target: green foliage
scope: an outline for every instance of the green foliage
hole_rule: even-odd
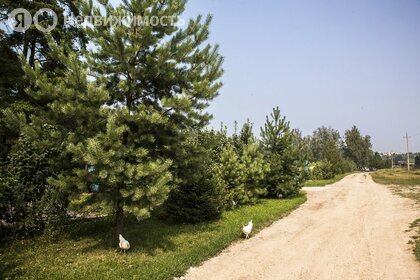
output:
[[[309,160],[313,162],[315,161],[328,160],[331,164],[330,169],[332,176],[344,172],[341,168],[342,163],[343,159],[341,151],[340,144],[341,139],[338,131],[330,127],[329,128],[322,126],[313,132],[312,136],[309,139],[309,147],[311,154]]]
[[[195,223],[219,218],[225,206],[225,196],[226,192],[223,183],[215,174],[213,163],[214,150],[218,143],[218,136],[213,132],[201,131],[192,131],[187,134],[186,138],[181,144],[178,151],[173,172],[177,180],[176,186],[171,192],[168,200],[166,204],[169,214],[178,221]]]
[[[357,170],[357,166],[355,162],[349,159],[342,159],[340,168],[342,173],[347,173],[352,172],[356,170]]]
[[[249,119],[247,121],[243,126],[240,133],[239,138],[242,144],[248,145],[248,144],[256,142],[256,139],[253,133],[253,126]]]
[[[50,33],[41,32],[33,25],[23,33],[17,32],[9,32],[7,36],[11,46],[16,49],[19,49],[25,61],[34,69],[37,60],[43,69],[50,72],[50,75],[54,75],[54,71],[62,67],[59,62],[50,57],[49,41],[49,37],[53,38],[55,43],[69,44],[73,50],[77,50],[84,46],[86,39],[81,29],[77,28],[76,24],[64,20],[65,16],[70,18],[74,15],[78,15],[79,11],[77,6],[79,1],[69,0],[39,0],[35,1],[21,0],[5,0],[6,5],[0,5],[0,14],[7,14],[14,9],[19,8],[23,8],[29,11],[32,16],[40,9],[48,8],[54,11],[58,18],[56,27]],[[53,20],[51,15],[43,14],[38,17],[38,23],[42,26],[51,25]]]
[[[152,156],[145,148],[138,146],[137,134],[132,133],[127,123],[138,126],[130,128],[142,131],[140,126],[159,121],[159,117],[142,113],[130,113],[125,109],[115,109],[102,112],[107,119],[106,130],[77,144],[69,144],[69,152],[74,156],[74,160],[84,164],[84,168],[73,168],[71,175],[61,175],[56,179],[51,179],[51,182],[60,187],[77,187],[79,191],[73,190],[73,195],[81,195],[87,192],[91,194],[91,201],[103,201],[115,208],[122,208],[124,212],[133,214],[138,219],[148,218],[152,210],[165,201],[169,192],[169,186],[172,176],[168,170],[171,161]]]
[[[135,17],[140,17],[176,19],[185,9],[186,1],[168,1],[162,2],[151,0],[145,1],[125,1],[117,7],[112,7],[109,1],[104,1],[103,9],[97,8],[92,8],[88,2],[84,3],[83,13],[95,16],[119,17],[123,14],[127,20],[111,28],[105,26],[87,27],[86,31],[95,46],[88,57],[89,65],[94,72],[103,74],[98,79],[106,85],[111,95],[111,104],[123,104],[130,109],[140,104],[146,105],[166,118],[173,127],[169,126],[170,131],[181,128],[194,127],[204,127],[212,117],[203,110],[208,106],[208,102],[216,97],[222,84],[218,80],[224,72],[221,67],[223,59],[218,52],[218,46],[204,45],[209,35],[209,27],[212,19],[209,15],[204,21],[200,15],[195,20],[190,20],[184,30],[177,26],[177,22],[153,25],[138,26],[130,24],[131,20],[136,23]],[[158,143],[167,137],[167,133],[156,133]]]
[[[244,180],[245,200],[239,201],[240,204],[255,204],[258,198],[267,194],[266,186],[265,188],[264,184],[264,180],[266,176],[270,171],[270,165],[264,160],[263,155],[260,150],[256,143],[250,143],[243,146],[243,153],[240,159],[243,170]]]
[[[321,160],[311,164],[309,168],[310,172],[310,178],[313,179],[317,180],[322,179],[329,179],[334,178],[335,174],[333,170],[333,166],[331,162],[326,159],[322,159],[324,160]]]
[[[21,132],[21,126],[12,126],[6,112],[21,116],[28,120],[31,115],[35,115],[46,110],[47,104],[38,99],[34,99],[26,93],[25,88],[34,88],[30,79],[22,69],[25,65],[33,69],[38,68],[50,77],[61,75],[66,66],[52,56],[50,42],[61,45],[67,45],[71,50],[78,51],[84,47],[86,39],[80,29],[74,25],[64,20],[64,16],[70,18],[74,15],[78,15],[77,1],[69,0],[40,0],[36,1],[20,0],[4,0],[0,6],[0,15],[2,19],[7,19],[7,14],[17,8],[23,8],[27,10],[33,15],[41,8],[48,8],[54,11],[58,17],[57,25],[50,33],[44,33],[40,31],[33,25],[23,33],[6,29],[0,31],[0,65],[2,65],[0,72],[0,142],[1,148],[0,157],[6,158],[11,148],[16,142]],[[40,26],[52,22],[52,17],[42,13],[37,19]]]
[[[391,163],[389,159],[384,158],[377,152],[373,153],[372,151],[370,158],[369,159],[369,166],[370,170],[382,169],[391,167]]]
[[[236,206],[248,204],[255,204],[260,197],[265,195],[267,191],[264,183],[264,179],[270,168],[264,159],[257,143],[250,142],[249,144],[243,144],[241,148],[236,150],[235,149],[232,144],[228,144],[221,153],[215,168],[216,175],[223,183],[226,189],[226,194],[225,198],[226,202],[226,208],[229,209],[235,208]]]
[[[371,153],[371,149],[372,145],[370,141],[370,136],[362,136],[359,130],[355,125],[350,130],[346,130],[345,135],[345,149],[344,147],[345,156],[355,162],[359,170],[361,170],[369,165],[369,161]]]
[[[107,130],[73,150],[74,154],[96,170],[95,180],[106,179],[103,189],[111,189],[112,196],[107,196],[115,202],[116,231],[122,231],[124,212],[134,213],[138,218],[145,218],[149,216],[152,209],[162,203],[167,196],[170,177],[170,162],[178,157],[178,148],[181,142],[180,131],[201,128],[208,124],[211,116],[204,110],[210,101],[216,97],[221,86],[218,80],[224,72],[221,67],[223,59],[218,52],[218,46],[204,45],[209,35],[210,16],[203,20],[201,16],[189,21],[185,30],[173,23],[139,26],[130,22],[137,22],[138,17],[176,19],[185,9],[186,1],[169,1],[163,2],[147,0],[145,1],[125,1],[116,7],[112,7],[108,1],[101,1],[102,8],[92,7],[92,2],[84,2],[81,9],[83,14],[110,18],[124,16],[128,20],[114,26],[92,26],[85,29],[94,46],[86,57],[90,69],[95,75],[97,84],[101,85],[109,91],[110,98],[107,103],[110,107],[107,111]],[[175,175],[175,185],[179,179],[203,191],[211,185],[211,178],[206,178],[202,183],[203,189],[180,173]],[[116,161],[117,166],[103,166],[96,157],[107,154],[111,160]],[[75,170],[73,177],[84,176],[86,181],[91,176],[90,172]],[[174,188],[179,190],[185,186],[181,185]],[[103,145],[110,150],[100,150]],[[81,156],[86,151],[90,157]],[[92,146],[85,150],[86,143]],[[133,168],[132,172],[125,171]]]
[[[324,186],[328,185],[333,184],[341,180],[352,173],[353,172],[348,172],[350,173],[345,173],[337,175],[330,179],[309,180],[308,180],[304,183],[304,187],[317,187]]]
[[[217,177],[224,183],[226,190],[226,197],[225,195],[226,205],[227,209],[231,209],[240,204],[244,204],[248,200],[247,196],[245,192],[245,180],[244,167],[240,159],[232,145],[228,145],[221,151],[219,160],[215,167],[215,172]]]
[[[14,234],[25,235],[37,232],[41,232],[45,229],[50,230],[54,230],[56,226],[62,222],[66,216],[66,210],[67,202],[66,198],[60,190],[48,184],[47,179],[50,175],[49,158],[54,155],[50,151],[35,148],[27,138],[22,135],[14,147],[9,157],[7,164],[2,166],[0,185],[1,190],[0,200],[1,220],[5,222],[7,226],[13,230]]]
[[[270,167],[270,170],[265,177],[264,184],[267,189],[269,197],[290,197],[298,194],[299,191],[303,165],[302,159],[299,155],[299,146],[297,145],[296,136],[290,128],[289,123],[284,116],[281,116],[279,108],[274,108],[270,117],[266,116],[266,122],[263,128],[261,128],[261,140],[262,148],[264,152],[266,160]]]

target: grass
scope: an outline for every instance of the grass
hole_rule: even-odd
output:
[[[409,171],[405,169],[399,168],[394,169],[387,169],[379,170],[371,174],[372,177],[375,182],[388,185],[391,184],[406,186],[420,185],[420,169]]]
[[[409,198],[415,200],[417,204],[420,204],[420,169],[409,171],[405,169],[399,168],[394,169],[389,169],[379,170],[371,174],[374,181],[381,184],[389,185],[389,187],[394,193],[403,197]],[[412,241],[409,243],[414,243],[414,247],[413,251],[418,261],[420,261],[420,218],[412,222],[410,226],[409,232],[414,231],[415,235],[412,236]]]
[[[352,174],[354,172],[349,172],[351,173],[346,173],[337,175],[333,178],[329,179],[313,180],[309,180],[305,182],[303,186],[306,187],[323,186],[327,185],[332,184],[339,181],[348,175]]]
[[[234,241],[241,238],[240,226],[252,219],[254,223],[254,230],[253,234],[291,211],[306,201],[306,195],[302,192],[298,197],[290,199],[274,200],[263,200],[256,205],[243,207],[234,211],[225,212],[220,220],[193,225],[181,224],[172,224],[153,218],[139,222],[132,220],[126,223],[126,239],[130,241],[132,247],[125,256],[119,252],[118,245],[109,242],[111,223],[104,219],[91,222],[79,222],[66,229],[56,240],[40,237],[29,240],[16,241],[0,248],[0,279],[16,278],[21,279],[169,279],[183,274],[189,267],[198,265],[205,260],[217,254]]]
[[[408,230],[409,232],[414,230],[416,235],[412,236],[412,240],[409,243],[415,244],[414,245],[413,251],[415,255],[417,260],[420,262],[420,218],[418,219],[417,219],[410,224],[410,229]]]

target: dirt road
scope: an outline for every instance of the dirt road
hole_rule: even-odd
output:
[[[235,243],[219,255],[207,261],[200,267],[190,269],[185,277],[189,279],[205,280],[242,279],[349,279],[393,279],[420,279],[420,267],[416,261],[408,243],[410,234],[405,232],[410,222],[420,217],[419,209],[415,208],[412,201],[393,195],[387,187],[374,183],[369,175],[354,174],[331,186],[321,189],[314,188],[308,191],[308,201],[287,217],[276,222],[248,240]]]

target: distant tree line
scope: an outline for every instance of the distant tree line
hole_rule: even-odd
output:
[[[355,125],[350,129],[345,131],[343,138],[338,131],[330,127],[321,127],[317,129],[310,135],[303,138],[303,150],[309,163],[308,170],[309,179],[328,179],[332,178],[336,175],[357,170],[371,170],[389,167],[391,164],[389,158],[384,157],[377,152],[372,151],[371,137],[367,135],[363,136],[357,127]]]

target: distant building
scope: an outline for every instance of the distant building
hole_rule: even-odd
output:
[[[415,166],[416,168],[420,168],[420,156],[416,156],[415,159]]]

